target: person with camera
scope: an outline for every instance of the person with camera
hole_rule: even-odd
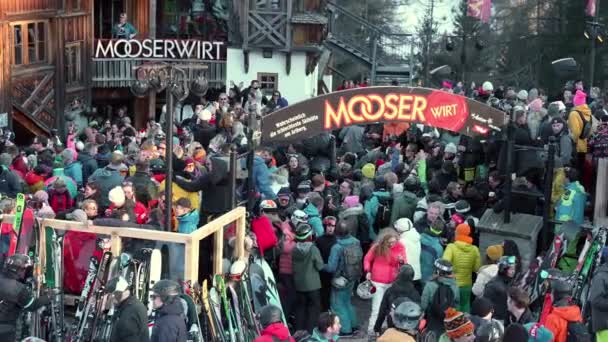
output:
[[[31,271],[33,264],[31,260],[27,255],[19,254],[14,254],[5,261],[4,266],[0,274],[0,341],[14,341],[16,337],[16,330],[17,320],[21,311],[27,311],[32,312],[51,303],[47,296],[43,296],[36,298],[25,282],[28,275]]]

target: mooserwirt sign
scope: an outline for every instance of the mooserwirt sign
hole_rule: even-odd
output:
[[[146,39],[142,40],[130,39],[118,39],[116,40],[97,40],[95,50],[95,58],[121,58],[144,59],[161,59],[165,60],[169,59],[192,60],[220,60],[225,59],[226,42],[216,41],[187,40],[171,39]]]

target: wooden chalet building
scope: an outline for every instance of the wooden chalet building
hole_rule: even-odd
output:
[[[278,89],[292,103],[317,95],[329,54],[322,46],[326,33],[326,0],[1,0],[0,6],[0,123],[2,113],[7,113],[9,126],[16,132],[18,143],[27,144],[35,135],[50,135],[53,128],[62,133],[74,112],[86,118],[90,113],[106,114],[116,111],[119,106],[126,106],[137,127],[143,126],[148,118],[157,117],[164,102],[164,93],[151,93],[146,97],[135,97],[130,89],[142,64],[163,62],[184,65],[190,79],[195,79],[202,71],[212,88],[223,90],[232,82],[248,84],[256,78],[267,95]],[[146,40],[171,40],[177,45],[193,41],[223,44],[219,58],[205,59],[189,58],[185,60],[101,54],[97,48],[119,40],[111,33],[123,11],[138,32],[133,38],[139,44]],[[328,76],[326,82],[331,89]]]
[[[86,0],[1,0],[0,8],[0,113],[7,113],[9,126],[15,131],[17,143],[29,143],[34,135],[49,135],[53,128],[63,128],[63,112],[74,105],[89,103],[91,95],[90,62],[90,53],[92,46],[92,9],[91,2]]]

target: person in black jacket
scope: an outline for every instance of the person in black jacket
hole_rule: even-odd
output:
[[[174,281],[165,279],[158,281],[153,287],[151,297],[155,314],[155,321],[151,337],[151,342],[184,342],[188,340],[188,335],[186,325],[186,320],[182,303],[179,298],[180,292],[180,285]]]
[[[149,162],[145,160],[138,160],[136,164],[136,171],[134,175],[126,179],[131,182],[132,182],[134,187],[135,193],[135,197],[137,201],[147,206],[151,200],[156,199],[158,191],[158,184],[153,181],[150,175]]]
[[[121,275],[112,279],[108,282],[105,289],[106,293],[110,293],[113,295],[116,308],[112,324],[112,330],[110,338],[110,342],[147,342],[151,339],[149,337],[147,308],[143,305],[139,299],[132,295],[127,282]]]
[[[503,322],[508,319],[507,298],[507,292],[510,285],[515,274],[516,268],[516,258],[513,256],[504,256],[499,259],[498,264],[499,269],[498,274],[487,283],[485,287],[483,296],[492,302],[494,309],[494,318]]]
[[[315,240],[315,243],[321,253],[324,263],[327,264],[329,260],[329,256],[331,252],[332,247],[336,244],[337,240],[334,232],[336,228],[337,220],[334,216],[328,216],[323,219],[323,223],[325,230],[325,234]],[[330,299],[331,281],[333,277],[333,273],[322,271],[320,271],[320,277],[322,286],[321,291],[321,311],[326,311],[330,309]],[[346,224],[344,221],[339,224]]]
[[[7,196],[11,198],[16,198],[18,193],[23,192],[23,186],[18,176],[9,169],[4,167],[0,167],[0,193]]]
[[[534,317],[528,306],[529,306],[530,301],[528,293],[524,290],[517,287],[513,286],[508,289],[507,306],[509,312],[508,319],[505,323],[505,327],[511,324],[518,323],[524,325],[535,321]]]
[[[608,264],[606,261],[608,258],[608,248],[602,248],[602,263],[592,278],[588,299],[591,304],[592,315],[591,316],[592,330],[595,334],[600,333],[605,334],[605,331],[608,330]]]
[[[379,310],[376,322],[373,330],[379,333],[386,317],[388,327],[390,328],[394,327],[390,314],[392,308],[396,307],[399,303],[397,303],[398,298],[409,298],[410,301],[420,304],[421,300],[420,294],[416,289],[413,282],[414,274],[414,270],[411,265],[406,264],[401,267],[397,278],[389,289],[387,289],[383,297]]]
[[[5,261],[3,270],[0,274],[0,341],[15,341],[16,327],[18,316],[22,310],[33,312],[44,306],[48,305],[51,302],[47,296],[42,296],[36,299],[31,290],[24,283],[26,275],[32,266],[32,261],[27,255],[19,254],[14,254]]]

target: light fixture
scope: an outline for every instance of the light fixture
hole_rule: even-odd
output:
[[[208,81],[202,73],[201,73],[192,81],[190,87],[190,91],[195,95],[199,97],[200,97],[204,96],[207,92],[209,88]]]

